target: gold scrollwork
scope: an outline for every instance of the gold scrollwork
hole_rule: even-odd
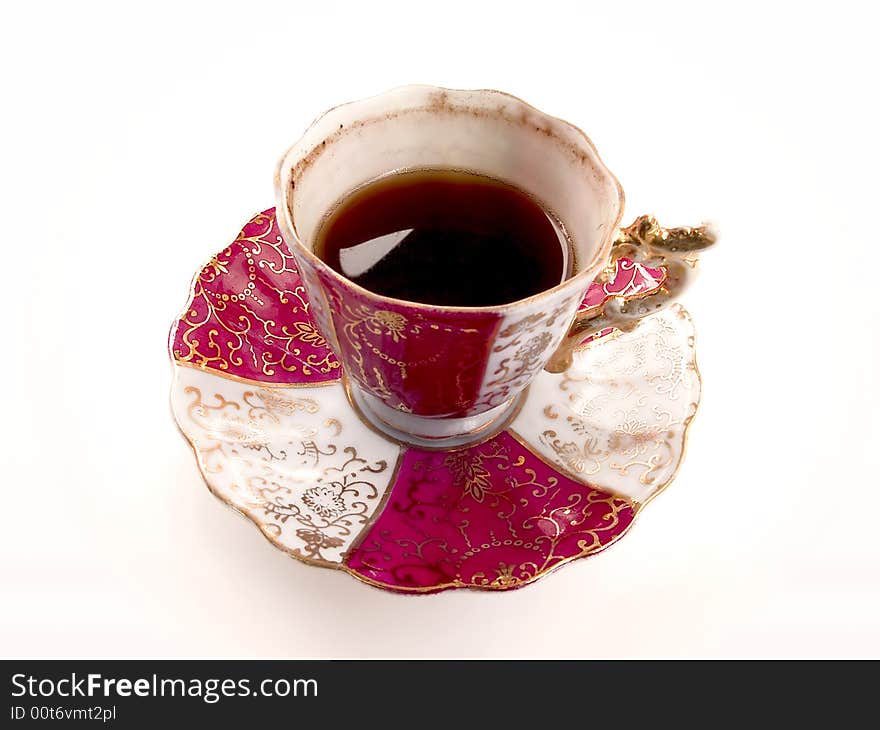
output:
[[[554,337],[550,329],[565,312],[570,311],[575,302],[575,297],[570,297],[548,312],[544,311],[525,316],[505,327],[498,335],[498,343],[491,349],[495,353],[510,353],[501,359],[490,376],[477,402],[478,406],[495,406],[506,401],[534,376],[535,372],[543,366],[548,352],[553,345]]]
[[[276,274],[298,274],[294,260],[279,235],[271,236],[275,216],[266,211],[252,219],[229,247],[213,256],[196,277],[192,285],[189,303],[177,326],[179,336],[172,352],[176,361],[222,372],[242,367],[247,357],[248,368],[268,377],[275,376],[278,370],[290,373],[300,372],[308,377],[314,373],[330,374],[340,366],[324,339],[307,319],[280,324],[273,319],[258,314],[259,307],[266,304],[265,292],[270,290],[293,320],[298,312],[307,317],[309,309],[304,286],[298,282],[290,289],[276,287],[260,270]],[[230,265],[235,257],[248,269],[246,280],[233,291],[215,290],[214,284],[223,276],[224,288],[229,286]],[[298,343],[314,348],[318,352],[305,352]],[[257,340],[267,348],[254,347],[253,340]],[[292,281],[299,282],[298,276],[291,276]]]
[[[187,386],[183,392],[191,398],[185,410],[189,420],[199,429],[198,450],[205,474],[220,474],[226,464],[236,463],[236,481],[229,487],[235,494],[235,506],[246,511],[268,537],[281,541],[284,527],[290,520],[298,525],[293,533],[301,545],[291,545],[292,535],[285,538],[287,552],[311,562],[332,563],[326,552],[341,547],[364,525],[379,501],[380,494],[374,476],[386,472],[388,465],[384,459],[371,461],[361,456],[354,445],[338,446],[333,439],[342,433],[342,423],[329,417],[318,426],[282,424],[281,419],[299,414],[316,415],[321,408],[313,398],[290,396],[273,389],[246,390],[238,401],[217,393],[206,399],[199,387]],[[275,438],[268,428],[285,425],[285,436],[297,451],[273,445]]]

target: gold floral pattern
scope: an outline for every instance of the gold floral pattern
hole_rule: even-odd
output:
[[[354,376],[360,384],[382,400],[392,399],[392,394],[387,385],[381,370],[377,367],[369,368],[365,362],[365,354],[371,353],[398,370],[400,379],[407,379],[407,363],[388,355],[382,346],[381,337],[388,336],[395,344],[406,339],[406,331],[407,319],[403,316],[387,310],[375,310],[367,305],[351,306],[343,303],[338,310],[344,320],[342,331],[346,341],[350,346],[350,351],[355,369]],[[422,330],[417,324],[409,330],[409,335],[418,335]],[[398,402],[395,407],[406,404]],[[378,337],[378,341],[371,338]]]
[[[523,331],[531,330],[538,324],[542,322],[546,316],[546,312],[537,312],[524,317],[502,329],[499,333],[499,338],[508,338],[513,337]]]
[[[479,584],[502,589],[517,587],[523,583],[523,579],[513,573],[519,568],[518,572],[523,573],[523,567],[512,564],[506,564],[503,562],[499,562],[498,567],[495,569],[496,577],[487,583],[483,583],[486,579],[485,574],[480,574],[476,576]]]
[[[358,302],[346,291],[336,291],[334,283],[324,278],[342,353],[347,364],[346,373],[357,385],[396,410],[424,415],[447,413],[452,409],[469,407],[479,385],[486,345],[495,324],[495,315],[481,314],[474,320],[483,330],[456,322],[444,325],[442,316],[430,317],[417,313],[410,316],[390,309],[376,309],[372,303]]]
[[[325,533],[318,529],[306,528],[301,528],[296,530],[296,536],[300,538],[306,546],[305,552],[307,556],[313,558],[321,555],[322,550],[338,548],[345,544],[341,538],[327,536]]]
[[[376,500],[379,493],[370,476],[384,472],[388,465],[384,460],[372,462],[360,457],[355,447],[347,446],[343,450],[349,457],[341,466],[327,466],[315,473],[316,486],[302,492],[298,485],[291,485],[285,474],[249,476],[246,481],[252,505],[266,517],[282,526],[292,520],[307,529],[299,528],[296,534],[313,536],[303,547],[303,556],[315,560],[327,560],[326,549],[340,547],[345,544],[344,538],[354,538],[356,527],[364,524],[369,513],[367,500]],[[313,448],[309,452],[315,456],[315,467],[322,456],[333,456],[338,450],[331,443],[326,451]],[[300,454],[307,453],[306,444],[302,442]],[[323,537],[320,543],[314,538],[318,533]]]
[[[498,339],[492,350],[495,355],[490,361],[485,384],[482,388],[478,402],[480,406],[494,407],[506,402],[520,391],[544,365],[564,333],[553,335],[552,328],[562,316],[572,316],[581,296],[574,296],[566,299],[548,311],[541,311],[527,315],[506,326],[499,332]]]
[[[292,338],[300,341],[304,343],[312,344],[316,347],[327,347],[326,340],[315,327],[314,325],[309,322],[302,321],[292,323],[288,331],[293,331]]]
[[[338,565],[379,504],[392,475],[391,467],[400,449],[377,436],[353,418],[346,425],[338,416],[349,412],[341,386],[321,387],[322,403],[296,389],[255,388],[203,372],[183,368],[178,370],[175,400],[180,404],[176,409],[181,428],[193,444],[208,483],[218,495],[246,513],[271,540],[296,557],[313,562]],[[363,445],[373,452],[371,459],[360,455]]]
[[[256,216],[246,224],[233,243],[212,257],[194,280],[190,298],[172,333],[171,346],[173,356],[178,362],[216,371],[233,373],[242,378],[268,382],[310,381],[317,383],[338,378],[340,365],[325,340],[311,322],[310,303],[291,252],[281,237],[275,222],[274,211],[268,210]]]
[[[303,494],[303,503],[322,518],[337,517],[345,511],[345,503],[342,497],[342,485],[337,483],[331,486],[325,485],[318,485],[306,490]]]
[[[482,502],[486,492],[491,486],[491,474],[483,465],[483,460],[494,457],[479,453],[471,453],[467,451],[460,451],[449,454],[444,461],[445,466],[449,468],[453,475],[454,483],[462,489],[464,494],[468,495],[478,502]]]
[[[499,590],[523,586],[567,561],[596,552],[614,542],[629,526],[635,514],[631,502],[565,477],[529,453],[509,435],[504,433],[483,444],[452,453],[407,451],[401,461],[400,476],[385,508],[349,558],[349,564],[359,577],[412,590],[430,590],[467,586]]]
[[[597,483],[642,503],[649,499],[671,480],[681,456],[684,434],[695,414],[700,391],[694,356],[693,326],[686,311],[676,305],[645,320],[638,331],[596,341],[578,355],[573,367],[559,375],[543,372],[532,386],[532,395],[511,428],[553,464],[580,480]]]
[[[406,317],[398,313],[387,310],[377,310],[365,320],[374,326],[370,329],[375,333],[377,328],[385,334],[391,337],[394,342],[398,341],[405,338],[404,331],[407,321]]]

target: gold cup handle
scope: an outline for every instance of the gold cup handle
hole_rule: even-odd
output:
[[[611,251],[611,263],[597,278],[597,282],[604,283],[614,276],[616,260],[626,258],[647,267],[665,269],[667,276],[659,288],[641,295],[613,297],[601,307],[577,314],[568,333],[545,367],[550,373],[563,372],[571,366],[574,351],[584,339],[605,329],[613,327],[626,332],[633,330],[641,319],[668,307],[683,293],[696,276],[698,263],[698,253],[712,246],[717,240],[717,233],[708,225],[664,229],[652,216],[640,216],[629,226],[620,230]]]

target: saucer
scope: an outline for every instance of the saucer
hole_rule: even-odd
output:
[[[540,373],[503,430],[467,447],[434,450],[405,444],[375,430],[351,403],[341,366],[308,316],[308,300],[271,208],[250,219],[233,243],[212,257],[194,278],[186,308],[170,330],[170,346],[174,372],[171,399],[175,419],[194,451],[201,473],[213,494],[251,520],[274,546],[309,564],[341,570],[371,585],[399,592],[434,592],[450,588],[510,589],[525,586],[568,562],[600,552],[625,534],[644,505],[671,482],[682,460],[687,432],[698,405],[700,389],[691,318],[680,304],[646,319],[633,332],[604,331],[581,344],[571,368],[562,374]],[[581,307],[598,307],[611,296],[637,296],[661,285],[664,273],[622,259],[610,284],[590,286]]]

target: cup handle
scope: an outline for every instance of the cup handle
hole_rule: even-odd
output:
[[[550,373],[563,372],[571,366],[575,349],[588,337],[611,327],[627,332],[633,330],[642,318],[660,311],[674,302],[689,285],[696,275],[699,252],[712,246],[717,241],[717,233],[708,225],[663,229],[652,216],[640,216],[629,226],[620,230],[611,250],[611,263],[597,276],[597,282],[607,282],[614,275],[617,259],[627,258],[646,267],[666,269],[666,277],[659,288],[641,295],[613,297],[601,307],[578,313],[566,336],[545,367]]]

